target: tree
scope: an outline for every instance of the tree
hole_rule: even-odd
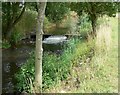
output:
[[[117,3],[118,11],[119,13],[120,11],[120,2]]]
[[[6,40],[10,40],[11,43],[10,36],[11,38],[11,33],[13,30],[13,29],[18,22],[19,22],[23,15],[25,11],[26,5],[26,3],[20,2],[3,2],[2,5],[2,16],[4,24],[3,22],[2,24],[3,38],[8,39]]]
[[[36,86],[41,88],[42,90],[42,56],[43,52],[42,45],[43,31],[43,25],[45,13],[46,4],[46,0],[45,2],[39,2],[38,5],[38,16],[37,20],[38,18],[37,22],[38,26],[37,25],[38,29],[36,33],[36,44],[35,59],[35,82]]]
[[[60,2],[49,2],[48,4],[47,2],[46,12],[45,13],[48,18],[51,22],[56,23],[56,26],[58,26],[59,22],[60,22],[68,11],[69,10],[68,3]]]
[[[105,14],[109,16],[115,16],[116,12],[117,12],[117,8],[116,3],[110,2],[81,2],[77,3],[71,3],[71,9],[74,10],[80,15],[83,13],[81,12],[84,12],[88,14],[90,21],[91,19],[92,30],[93,28],[92,35],[95,36],[96,35],[96,31],[97,21],[98,17],[105,15]]]

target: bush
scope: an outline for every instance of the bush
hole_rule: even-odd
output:
[[[26,34],[34,31],[35,33],[35,29],[37,24],[36,25],[37,21],[37,12],[35,11],[26,10],[23,16],[20,21],[19,21],[15,27],[15,30],[23,35],[25,35]]]
[[[23,36],[21,32],[17,31],[17,29],[14,29],[11,35],[10,41],[11,45],[14,45],[18,43],[18,41],[20,41],[22,37]]]
[[[76,14],[76,13],[72,11],[71,11],[66,14],[66,18],[64,18],[62,22],[62,26],[68,29],[69,33],[74,34],[78,32],[77,30],[78,26],[77,23],[78,25],[78,16],[74,14]]]
[[[82,37],[86,37],[88,33],[92,31],[91,21],[90,23],[89,18],[87,14],[83,13],[84,14],[80,16],[79,24],[80,26],[79,25],[80,29],[81,30],[79,30],[82,36]]]
[[[43,25],[44,29],[47,29],[51,24],[46,16],[45,18],[44,16],[44,27]]]
[[[1,48],[7,49],[7,48],[11,47],[10,43],[7,41],[3,40],[2,43]]]
[[[25,64],[21,67],[19,72],[16,74],[15,73],[15,77],[17,80],[18,81],[16,87],[17,90],[22,91],[31,92],[30,88],[30,84],[29,77],[33,82],[35,73],[34,67],[36,67],[34,65],[35,61],[34,52],[33,52],[29,55],[32,55],[30,57]]]

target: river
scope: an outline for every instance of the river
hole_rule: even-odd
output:
[[[22,41],[15,47],[17,48],[13,48],[3,49],[2,52],[2,93],[11,93],[15,92],[15,88],[14,90],[16,84],[15,75],[15,73],[17,73],[22,65],[26,63],[27,59],[30,57],[30,53],[34,50],[35,50],[35,44],[34,42],[29,40],[30,41],[24,41],[26,40]],[[61,43],[57,44],[43,44],[43,47],[44,51],[50,52],[48,51],[56,52],[60,50],[62,50],[62,48],[63,48]]]

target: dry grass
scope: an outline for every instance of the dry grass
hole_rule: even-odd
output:
[[[112,41],[111,34],[111,29],[110,25],[103,23],[105,24],[100,25],[100,26],[97,32],[96,42],[95,47],[96,45],[95,50],[96,48],[96,53],[99,54],[104,52],[108,53],[106,52],[109,52],[112,42],[110,41]]]

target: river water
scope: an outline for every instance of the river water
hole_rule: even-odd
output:
[[[21,66],[22,65],[24,64],[29,57],[30,55],[29,53],[34,50],[34,45],[28,44],[23,44],[19,45],[19,46],[15,48],[11,48],[4,50],[2,50],[2,92],[5,93],[10,93],[14,92],[14,85],[16,84],[15,77],[14,79],[15,74],[19,69]]]

